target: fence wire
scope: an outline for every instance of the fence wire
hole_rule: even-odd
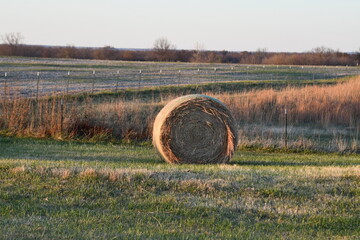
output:
[[[79,93],[94,93],[104,91],[120,91],[128,89],[138,89],[150,87],[169,86],[178,86],[192,84],[198,85],[212,83],[248,81],[290,81],[297,82],[307,80],[331,79],[360,74],[360,67],[334,66],[285,66],[217,64],[153,63],[123,63],[104,61],[97,62],[81,60],[33,60],[25,59],[12,62],[5,58],[0,58],[0,92],[1,96],[16,95],[25,97]]]

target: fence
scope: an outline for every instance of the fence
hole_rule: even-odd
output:
[[[0,90],[0,94],[4,96],[16,94],[27,97],[59,94],[80,93],[93,93],[103,91],[118,91],[128,89],[138,89],[146,87],[165,86],[176,86],[190,84],[200,84],[226,82],[249,81],[265,80],[274,81],[297,81],[339,78],[345,76],[358,75],[360,71],[360,67],[296,66],[241,65],[175,64],[169,64],[133,65],[122,66],[120,67],[103,65],[94,67],[85,65],[82,69],[79,66],[66,68],[61,65],[44,65],[41,70],[39,67],[26,66],[17,70],[16,66],[4,67],[0,67],[0,83],[3,87]]]
[[[45,95],[83,93],[94,93],[104,91],[121,91],[125,89],[139,89],[155,86],[179,86],[189,84],[197,84],[230,82],[261,81],[296,82],[338,78],[359,74],[360,67],[290,66],[247,65],[213,64],[152,63],[130,63],[103,61],[55,60],[29,60],[17,62],[4,62],[3,58],[0,58],[0,97],[15,95],[34,98]],[[240,139],[243,145],[258,145],[281,147],[303,146],[303,148],[330,149],[352,149],[353,153],[359,151],[359,136],[360,126],[358,121],[348,126],[323,127],[311,126],[294,126],[290,117],[288,120],[288,112],[281,112],[282,119],[270,126],[265,125],[261,118],[261,123],[249,121],[246,126],[241,129]],[[17,103],[13,100],[11,107],[18,107],[18,111],[11,111],[5,106],[0,112],[5,117],[2,125],[12,124],[14,129],[21,128],[17,121],[24,120],[26,124],[30,123],[25,132],[41,134],[35,131],[44,131],[44,121],[48,121],[48,125],[53,135],[62,134],[67,127],[65,119],[69,120],[72,112],[73,103],[64,98],[60,98],[53,101],[35,101],[28,99]],[[8,98],[4,98],[0,103],[7,103]],[[130,118],[135,122],[141,122],[141,120],[133,120],[134,115]],[[23,113],[23,117],[19,117],[18,113]],[[144,129],[146,124],[138,129]],[[139,137],[144,133],[138,132]],[[128,114],[135,114],[131,110]],[[140,118],[145,114],[138,114]],[[22,102],[27,103],[23,107]],[[44,132],[44,136],[50,133]],[[290,113],[292,109],[287,109]],[[120,122],[117,126],[121,126]]]

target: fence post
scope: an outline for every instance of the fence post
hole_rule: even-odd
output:
[[[247,80],[249,80],[249,66],[247,66]]]
[[[195,77],[196,79],[196,84],[199,84],[200,78],[200,68],[198,68],[197,71],[197,76]],[[194,73],[194,75],[195,75],[195,74]]]
[[[180,85],[180,81],[182,80],[180,80],[181,74],[181,70],[178,70],[178,85],[177,83],[178,87]]]
[[[67,96],[69,92],[70,78],[70,71],[68,71],[67,74],[67,81],[66,90],[66,94]]]
[[[96,71],[94,70],[93,69],[93,74],[92,83],[92,87],[91,94],[95,93],[94,92],[95,76]]]
[[[36,92],[36,101],[38,101],[39,93],[39,85],[40,79],[39,75],[40,77],[40,72],[37,72],[37,77]]]
[[[117,78],[116,82],[115,91],[116,93],[118,91],[119,79],[119,69],[117,72]]]
[[[4,102],[3,106],[4,110],[4,117],[6,120],[8,115],[7,106],[7,72],[5,72],[4,77],[5,77],[4,90]]]
[[[214,71],[214,77],[213,82],[216,82],[217,81],[216,72],[217,74],[217,69],[215,66]]]
[[[162,83],[162,69],[160,69],[159,72],[159,82],[161,86]],[[164,83],[163,83],[164,85],[166,84]]]
[[[287,108],[285,108],[285,137],[284,135],[285,141],[285,147],[287,150],[288,146],[288,128],[287,130],[288,126],[288,119],[287,112]]]
[[[231,66],[231,71],[230,75],[233,76],[229,79],[232,81],[235,81],[235,75],[234,66]]]
[[[356,138],[356,151],[357,153],[359,142],[359,138],[360,126],[360,122],[357,123]]]
[[[7,96],[7,87],[8,89],[7,84],[7,72],[4,73],[4,79],[5,77],[4,81],[5,79],[4,86],[4,95],[6,99]]]
[[[64,100],[63,97],[60,101],[60,137],[62,137],[63,129],[64,113]]]
[[[141,87],[142,74],[142,70],[140,70],[139,73],[139,78],[138,85],[138,89],[142,88]]]

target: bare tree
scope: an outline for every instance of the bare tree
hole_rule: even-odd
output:
[[[157,59],[161,61],[170,61],[172,57],[175,47],[168,39],[163,37],[164,38],[159,38],[155,40],[153,47],[157,56]]]
[[[2,40],[4,44],[13,45],[19,45],[23,39],[24,37],[20,34],[22,33],[8,33],[2,36]]]
[[[1,38],[4,44],[8,46],[8,54],[11,55],[16,55],[18,47],[21,43],[21,42],[24,38],[21,33],[8,33],[6,34],[1,36]]]
[[[203,43],[196,42],[195,44],[195,48],[193,52],[192,59],[192,61],[197,62],[203,62],[205,58],[205,53],[204,55],[205,48]]]
[[[358,67],[360,64],[360,47],[359,49],[356,53],[356,62],[358,63],[356,63]]]
[[[335,52],[336,51],[332,49],[324,46],[320,46],[320,47],[313,48],[311,51],[311,52],[319,54],[331,54]]]

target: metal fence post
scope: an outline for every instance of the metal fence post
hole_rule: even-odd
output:
[[[214,71],[214,77],[213,82],[216,82],[217,81],[216,72],[217,74],[217,69],[215,66]]]
[[[234,66],[231,66],[231,73],[229,74],[233,77],[230,77],[231,82],[232,81],[235,81],[235,75]]]
[[[67,74],[67,81],[66,90],[66,94],[67,96],[69,92],[70,78],[70,71],[68,71]]]
[[[119,69],[117,72],[117,77],[116,81],[115,92],[119,91],[118,90],[119,80]]]
[[[360,122],[357,123],[356,138],[356,152],[358,150],[359,140],[360,125]]]
[[[159,83],[162,84],[162,69],[160,69],[159,72]],[[163,85],[165,83],[164,81]]]
[[[247,80],[249,80],[249,66],[247,66]]]
[[[7,96],[7,91],[8,93],[7,88],[8,88],[7,85],[7,72],[4,73],[4,79],[5,77],[4,81],[5,79],[4,86],[4,95],[6,99]]]
[[[288,146],[288,119],[287,112],[287,108],[285,108],[285,137],[284,135],[285,141],[285,147],[287,150]]]
[[[64,113],[64,100],[63,97],[60,101],[60,137],[62,137],[63,129]]]
[[[180,85],[180,81],[182,80],[180,80],[181,74],[181,70],[178,70],[178,81],[177,85],[179,86]]]
[[[37,72],[37,76],[36,91],[36,101],[38,101],[39,93],[39,85],[40,79],[39,75],[40,77],[40,72]]]
[[[95,75],[96,71],[94,70],[93,71],[92,85],[92,89],[91,92],[93,95],[94,91],[95,79]]]
[[[139,78],[138,85],[138,89],[142,88],[141,87],[142,74],[142,70],[140,70],[139,73]]]

